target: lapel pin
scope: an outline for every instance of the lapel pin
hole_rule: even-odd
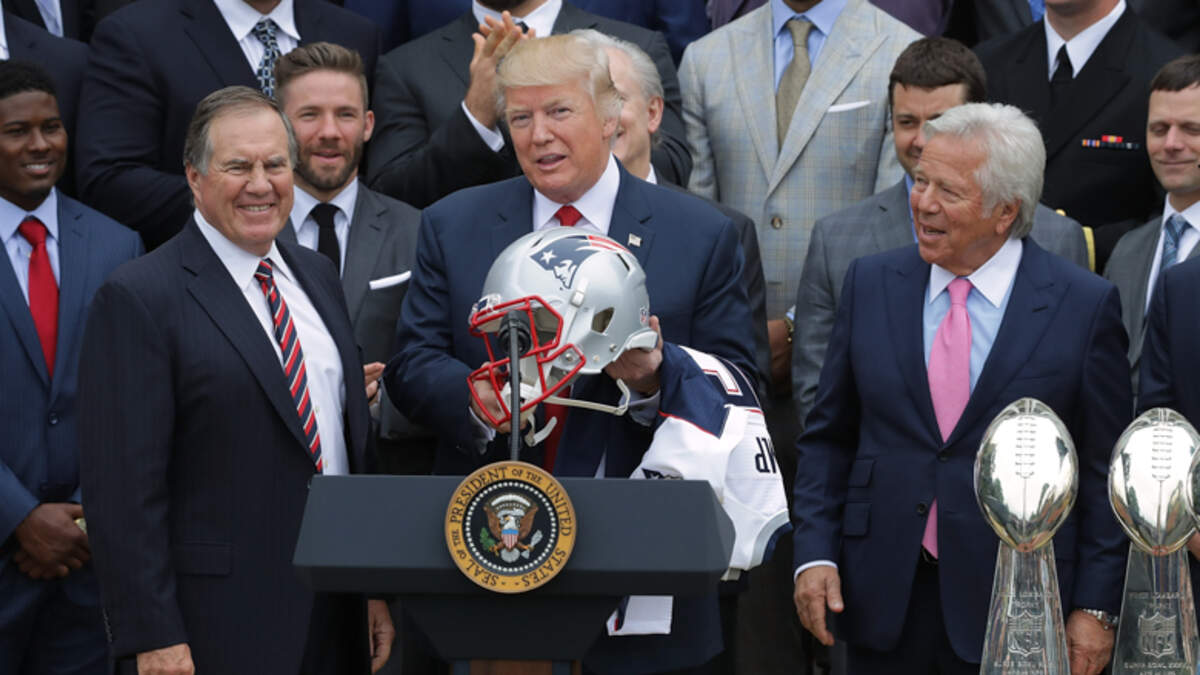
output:
[[[630,233],[628,237],[628,245],[632,247],[640,247],[642,241],[641,237],[635,234]]]

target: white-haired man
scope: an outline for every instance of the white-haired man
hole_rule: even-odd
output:
[[[1131,393],[1124,358],[1126,343],[1117,291],[1110,283],[1046,251],[1027,238],[1040,192],[1045,155],[1040,133],[1025,115],[1011,106],[970,104],[951,109],[926,125],[927,142],[913,173],[915,185],[911,195],[918,244],[858,260],[849,267],[813,410],[797,446],[798,470],[794,486],[795,602],[803,624],[825,643],[833,641],[825,620],[827,607],[837,614],[836,633],[849,644],[848,673],[978,673],[998,539],[978,512],[972,487],[973,461],[985,428],[1003,407],[1021,397],[1034,396],[1057,412],[1074,438],[1080,465],[1078,502],[1054,541],[1073,674],[1095,675],[1106,665],[1113,644],[1112,617],[1119,609],[1126,543],[1110,513],[1105,494],[1109,451],[1130,417]]]

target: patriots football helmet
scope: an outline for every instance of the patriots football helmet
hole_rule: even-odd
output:
[[[574,376],[598,374],[624,352],[635,348],[654,349],[659,337],[649,325],[649,302],[643,269],[630,251],[606,236],[576,228],[558,227],[529,233],[512,243],[494,261],[484,283],[481,298],[471,310],[470,333],[485,340],[489,361],[469,375],[469,388],[480,410],[497,426],[511,420],[507,351],[495,337],[504,316],[515,309],[525,315],[531,329],[531,347],[519,358],[522,419],[530,417],[535,406],[544,401],[618,414],[626,412],[630,392],[621,380],[616,382],[623,395],[617,406],[559,397]],[[499,398],[502,414],[498,419],[481,402],[473,383],[488,379]],[[551,426],[529,437],[531,444],[549,433]]]

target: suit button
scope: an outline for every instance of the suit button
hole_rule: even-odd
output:
[[[944,462],[948,461],[949,457],[949,452],[944,450],[939,452],[937,456],[940,461]]]
[[[777,230],[781,229],[783,225],[783,221],[781,217],[776,216],[771,219],[771,227]]]
[[[917,504],[916,511],[918,515],[925,515],[928,510],[928,505],[923,502]]]
[[[48,418],[48,424],[52,426],[57,425],[59,418],[57,414],[51,411]]]

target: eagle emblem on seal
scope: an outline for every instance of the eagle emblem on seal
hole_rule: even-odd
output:
[[[521,557],[529,558],[529,553],[543,538],[542,532],[534,530],[535,517],[540,507],[518,494],[508,493],[496,497],[484,505],[488,525],[481,542],[489,553],[499,557],[506,562],[512,562]]]

